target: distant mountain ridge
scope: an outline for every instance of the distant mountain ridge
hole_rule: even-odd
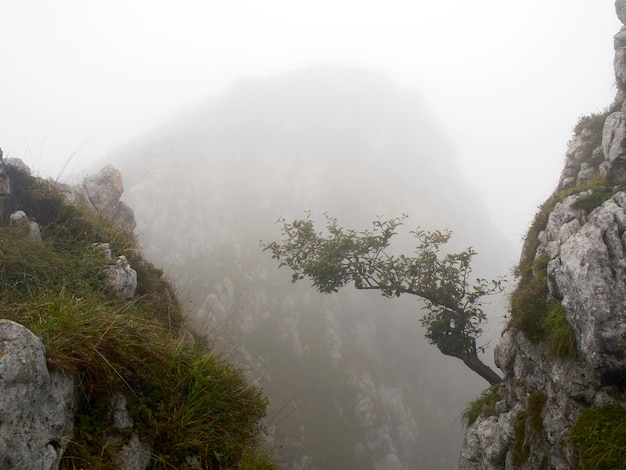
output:
[[[452,149],[418,92],[399,87],[382,75],[367,70],[318,67],[267,78],[238,80],[227,92],[111,154],[109,160],[125,174],[125,200],[135,211],[138,233],[148,256],[159,262],[178,283],[182,298],[188,298],[189,318],[198,331],[208,332],[212,341],[252,367],[252,374],[261,374],[264,389],[270,400],[269,424],[286,467],[292,469],[367,469],[456,468],[460,430],[457,418],[465,402],[482,387],[481,381],[428,345],[418,324],[420,305],[408,299],[389,300],[347,290],[335,296],[323,296],[304,286],[290,284],[290,274],[279,269],[258,243],[277,236],[276,218],[301,217],[306,210],[338,216],[347,227],[364,228],[377,216],[411,215],[407,231],[419,224],[427,228],[451,228],[455,233],[453,247],[474,246],[479,253],[476,274],[485,277],[507,274],[510,249],[488,219],[477,194],[468,189],[457,171]],[[401,249],[411,250],[407,240]]]

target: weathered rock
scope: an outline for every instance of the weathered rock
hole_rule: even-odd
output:
[[[111,287],[116,294],[126,299],[132,299],[135,295],[137,284],[137,275],[136,270],[132,269],[128,261],[124,255],[122,255],[117,258],[115,265],[109,265],[104,268],[104,273],[107,278],[108,287]]]
[[[148,466],[150,462],[152,449],[150,445],[141,441],[137,433],[132,433],[126,441],[113,456],[113,460],[118,470],[145,470]],[[113,396],[111,404],[113,411],[113,427],[117,434],[110,436],[109,441],[112,444],[119,444],[123,439],[122,435],[132,432],[134,425],[127,408],[127,399],[122,395],[118,393]]]
[[[111,259],[112,257],[112,252],[109,243],[94,243],[90,246],[95,249],[100,251],[105,259]]]
[[[626,365],[624,361],[624,346],[621,336],[626,330],[626,323],[623,318],[623,309],[626,296],[626,263],[624,237],[626,226],[626,193],[620,192],[589,215],[589,221],[563,243],[559,255],[559,262],[553,266],[553,272],[549,273],[559,287],[567,318],[575,330],[578,347],[594,376],[601,374],[597,377],[605,385],[611,385],[608,376],[621,370],[626,374]]]
[[[81,185],[74,187],[65,189],[66,195],[72,202],[88,209],[96,214],[101,215],[117,224],[128,232],[132,232],[136,225],[133,210],[120,199],[124,191],[123,181],[121,172],[110,165],[106,165],[97,175],[86,177]]]
[[[487,418],[481,417],[467,429],[460,464],[461,469],[503,469],[570,468],[577,463],[569,438],[570,429],[582,411],[589,407],[616,403],[626,407],[626,402],[607,392],[611,389],[626,386],[626,351],[623,336],[626,331],[624,308],[626,304],[626,192],[620,191],[626,183],[626,114],[619,110],[609,115],[604,123],[601,147],[597,147],[597,136],[586,128],[569,143],[566,160],[557,191],[566,190],[590,181],[597,173],[591,162],[605,157],[598,169],[614,187],[614,195],[589,212],[575,206],[578,201],[593,195],[594,188],[568,196],[552,208],[545,228],[538,236],[539,246],[535,256],[547,255],[549,259],[546,272],[548,292],[553,301],[560,301],[563,312],[575,336],[576,352],[575,356],[559,357],[550,353],[544,340],[531,341],[520,331],[510,327],[495,349],[495,363],[504,372],[503,393],[504,405],[498,402],[495,416]],[[626,82],[626,47],[626,28],[616,38],[616,75],[619,88],[613,110],[623,108]],[[626,0],[617,0],[616,9],[622,23],[626,20]],[[514,454],[514,447],[521,448],[523,443],[527,451],[524,455]]]
[[[0,320],[0,467],[4,470],[40,469],[45,470],[58,468],[60,460],[72,434],[73,426],[73,415],[75,407],[74,382],[73,378],[48,371],[43,343],[27,329],[17,323],[7,320]]]
[[[40,230],[39,225],[35,222],[29,219],[25,212],[20,210],[21,211],[17,211],[10,215],[9,220],[11,225],[15,225],[23,227],[29,239],[36,243],[42,243],[41,233]]]
[[[624,24],[626,24],[626,0],[616,0],[615,5],[616,13],[620,21]]]
[[[2,157],[2,151],[0,148],[0,196],[5,196],[10,194],[10,183],[9,178],[6,172],[6,164]]]
[[[610,174],[614,184],[621,184],[626,182],[626,115],[622,112],[616,112],[608,116],[605,122],[603,133],[603,150],[605,159],[600,168],[601,172],[606,175]]]

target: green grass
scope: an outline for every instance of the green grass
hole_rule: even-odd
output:
[[[586,139],[581,150],[582,156],[581,162],[586,162],[597,168],[604,159],[604,155],[600,149],[602,142],[602,136],[604,124],[607,118],[611,112],[608,109],[600,113],[594,113],[580,117],[576,125],[573,130],[576,136],[580,136],[583,130],[587,130],[591,132]]]
[[[577,346],[575,334],[573,328],[567,320],[562,306],[560,302],[556,300],[552,300],[548,302],[548,312],[543,322],[543,328],[545,332],[545,341],[549,354],[554,357],[575,357],[577,354]]]
[[[626,469],[626,409],[616,405],[609,405],[589,408],[583,412],[572,427],[570,436],[579,460],[579,467],[588,470],[599,470],[604,469],[621,470]]]
[[[259,387],[247,381],[242,370],[211,352],[201,341],[181,340],[182,313],[174,290],[161,271],[143,259],[134,238],[105,220],[93,217],[66,203],[50,184],[11,169],[12,193],[6,205],[11,211],[22,209],[40,224],[44,244],[36,244],[26,239],[18,228],[0,224],[0,317],[16,321],[31,329],[45,344],[49,367],[76,378],[78,409],[75,419],[75,432],[61,463],[63,469],[83,468],[114,469],[113,452],[130,436],[113,430],[111,400],[114,393],[121,392],[127,397],[129,411],[140,436],[152,446],[152,469],[184,468],[187,456],[196,455],[204,469],[275,469],[271,456],[260,442],[263,432],[260,421],[265,414],[267,402]],[[109,242],[115,256],[124,253],[138,273],[137,297],[131,301],[121,300],[105,287],[101,269],[110,262],[90,247],[92,242]],[[119,438],[114,444],[109,437],[113,435]]]
[[[465,426],[470,426],[480,417],[496,416],[496,411],[495,406],[498,401],[503,400],[500,391],[500,385],[496,384],[486,390],[475,400],[467,405],[462,414],[462,418],[464,422]]]
[[[527,415],[525,411],[520,411],[517,415],[513,426],[514,436],[512,447],[512,463],[516,466],[520,466],[527,462],[530,456],[530,448],[526,440],[526,421]]]

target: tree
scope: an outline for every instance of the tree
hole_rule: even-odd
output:
[[[482,332],[481,324],[487,320],[480,301],[484,296],[503,292],[503,280],[477,279],[471,284],[471,261],[476,252],[470,247],[459,253],[442,253],[441,248],[450,240],[452,233],[447,230],[424,231],[418,229],[411,232],[417,242],[415,254],[411,256],[389,254],[390,242],[407,216],[387,220],[375,219],[370,230],[358,231],[341,227],[336,219],[326,215],[326,232],[317,232],[309,212],[306,217],[288,224],[283,218],[276,222],[282,224],[282,242],[260,243],[280,263],[280,267],[287,266],[293,270],[292,283],[307,277],[313,281],[313,286],[322,293],[334,293],[351,282],[356,289],[379,290],[383,296],[390,298],[406,294],[414,295],[424,300],[426,312],[420,320],[426,330],[425,337],[444,354],[458,358],[468,367],[493,385],[502,381],[501,376],[479,359],[478,354],[484,347],[477,347],[476,339]]]

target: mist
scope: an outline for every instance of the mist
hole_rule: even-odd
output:
[[[457,360],[444,356],[425,340],[419,322],[423,304],[411,298],[388,299],[347,288],[334,295],[321,295],[304,282],[291,284],[291,275],[258,246],[279,236],[278,217],[301,218],[309,209],[319,223],[325,211],[349,228],[366,229],[377,216],[395,217],[407,212],[406,233],[416,228],[453,230],[452,250],[476,248],[475,276],[492,278],[509,274],[518,259],[524,233],[536,209],[557,183],[567,144],[578,116],[601,110],[613,97],[612,37],[619,29],[611,1],[502,2],[494,0],[434,2],[317,2],[311,7],[283,1],[184,2],[113,1],[102,4],[9,0],[0,7],[2,19],[0,61],[0,144],[6,157],[20,157],[38,174],[72,182],[110,162],[124,172],[124,200],[135,210],[139,240],[149,258],[176,282],[191,327],[262,385],[269,398],[268,440],[285,469],[456,469],[462,434],[460,413],[488,384]],[[488,301],[489,324],[481,341],[493,346],[506,322],[506,296]],[[399,252],[412,252],[411,237],[401,237]],[[481,358],[492,366],[492,349]]]
[[[227,91],[113,152],[106,161],[121,169],[125,177],[125,200],[135,211],[138,235],[147,255],[176,281],[193,329],[210,340],[214,347],[245,367],[261,383],[271,402],[266,424],[284,469],[331,469],[456,468],[461,437],[460,414],[466,404],[488,385],[459,361],[443,355],[425,340],[419,321],[424,306],[418,299],[385,299],[373,292],[356,292],[347,287],[332,295],[321,295],[306,281],[293,285],[290,271],[281,268],[259,245],[259,240],[271,241],[280,236],[277,218],[298,219],[310,210],[318,223],[323,222],[323,212],[336,217],[348,228],[367,229],[378,216],[387,218],[410,214],[394,251],[411,254],[416,246],[409,230],[448,228],[455,233],[448,249],[458,251],[472,245],[480,254],[475,261],[475,276],[492,278],[508,274],[515,252],[489,219],[477,193],[462,180],[451,145],[420,93],[397,85],[385,75],[361,68],[312,67],[271,77],[236,81]],[[479,345],[493,343],[505,322],[505,298],[487,299],[491,322]],[[483,360],[492,364],[491,348]]]
[[[115,147],[142,134],[202,101],[226,91],[231,82],[241,77],[265,77],[315,65],[362,66],[384,73],[399,85],[420,91],[451,141],[464,178],[479,192],[494,222],[516,248],[538,204],[551,192],[560,171],[565,145],[578,116],[597,111],[613,98],[612,36],[620,29],[610,0],[500,2],[495,0],[432,2],[391,1],[382,6],[378,2],[322,1],[307,5],[277,0],[262,3],[247,1],[215,3],[188,1],[182,6],[163,1],[110,2],[95,4],[71,0],[52,3],[40,0],[6,1],[0,7],[3,24],[0,39],[5,46],[0,51],[1,145],[6,154],[22,158],[42,175],[70,177]]]

